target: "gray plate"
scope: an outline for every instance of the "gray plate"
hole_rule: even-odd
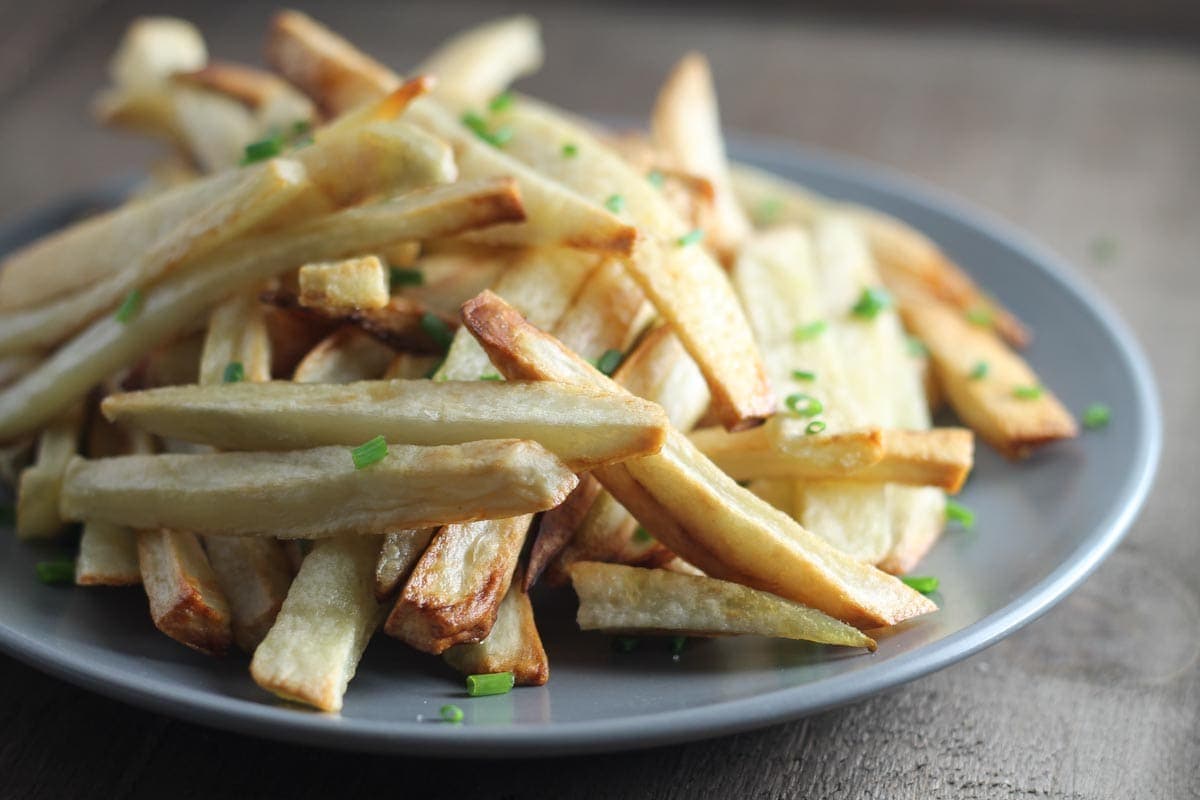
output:
[[[571,594],[550,592],[535,598],[554,673],[549,686],[467,701],[459,680],[436,659],[421,656],[382,636],[373,642],[346,697],[342,716],[320,715],[275,703],[251,683],[243,656],[216,660],[191,653],[153,630],[141,591],[43,587],[34,577],[34,562],[64,551],[57,547],[20,545],[11,534],[0,536],[0,648],[68,681],[155,711],[253,734],[350,749],[445,755],[530,756],[637,748],[720,735],[788,720],[870,695],[941,668],[995,642],[1041,614],[1080,583],[1117,544],[1145,497],[1157,463],[1161,436],[1159,408],[1150,368],[1129,332],[1106,303],[1057,258],[993,219],[881,171],[788,146],[740,139],[735,155],[835,196],[876,206],[926,231],[1037,332],[1027,357],[1072,410],[1101,399],[1114,409],[1111,427],[1050,448],[1021,466],[1010,465],[982,446],[974,474],[961,499],[978,512],[975,531],[948,533],[918,571],[940,577],[939,611],[884,638],[874,655],[841,652],[801,643],[748,639],[693,643],[676,662],[661,642],[648,641],[633,655],[613,654],[605,637],[573,631]],[[0,229],[0,253],[67,221],[79,208],[112,199],[112,193],[83,198]],[[445,702],[459,702],[467,717],[461,726],[431,721]]]

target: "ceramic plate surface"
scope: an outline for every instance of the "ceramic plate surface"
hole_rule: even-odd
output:
[[[776,723],[853,701],[939,669],[997,641],[1040,615],[1079,584],[1118,543],[1146,496],[1157,463],[1161,436],[1159,406],[1148,364],[1128,330],[1101,298],[1057,258],[997,221],[886,172],[786,145],[735,137],[733,155],[837,197],[878,207],[925,231],[1036,332],[1027,357],[1073,412],[1099,399],[1114,409],[1110,427],[1049,448],[1022,465],[1011,465],[981,444],[974,474],[960,499],[975,510],[978,522],[971,532],[949,532],[917,571],[940,577],[939,611],[881,640],[878,653],[843,652],[795,642],[743,639],[692,643],[677,662],[662,643],[647,643],[630,655],[613,654],[606,637],[574,631],[571,593],[545,593],[534,599],[553,669],[549,686],[489,698],[465,699],[459,679],[436,658],[420,656],[382,635],[373,641],[347,694],[341,716],[317,714],[275,703],[251,682],[243,656],[215,660],[192,653],[154,631],[141,590],[48,587],[35,580],[34,563],[67,552],[62,547],[21,545],[7,531],[0,535],[0,649],[56,676],[147,709],[257,735],[348,749],[446,755],[529,756],[628,749],[720,735]],[[0,227],[1,253],[67,222],[87,207],[113,202],[117,192],[104,190]],[[462,725],[437,723],[438,708],[457,701],[467,714]]]

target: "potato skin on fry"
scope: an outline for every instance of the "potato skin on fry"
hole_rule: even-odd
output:
[[[143,586],[149,600],[151,616],[156,627],[168,636],[193,649],[212,655],[220,655],[227,651],[233,640],[229,607],[197,538],[193,533],[162,529],[138,531],[137,550]]]

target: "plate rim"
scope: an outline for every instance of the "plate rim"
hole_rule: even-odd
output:
[[[695,708],[585,722],[558,723],[544,727],[449,727],[412,722],[351,719],[258,703],[160,679],[120,674],[108,668],[94,668],[84,657],[64,654],[0,621],[0,650],[39,670],[100,694],[152,712],[261,737],[344,750],[417,754],[444,757],[538,757],[633,750],[716,737],[781,723],[862,699],[945,668],[997,642],[1042,616],[1081,584],[1117,547],[1143,508],[1160,462],[1163,430],[1160,399],[1152,368],[1136,336],[1108,300],[1064,259],[1013,224],[953,194],[887,166],[775,137],[737,133],[728,136],[731,152],[746,162],[795,163],[808,172],[861,185],[902,199],[971,228],[998,245],[1015,251],[1076,299],[1109,333],[1124,370],[1133,377],[1139,436],[1119,502],[1076,548],[1046,576],[1007,604],[961,630],[872,667],[854,673],[854,680],[839,681],[840,675],[735,700],[725,700]],[[109,182],[0,223],[0,231],[19,230],[87,198],[108,197],[131,182],[126,178]],[[829,684],[817,702],[788,703],[789,696]]]

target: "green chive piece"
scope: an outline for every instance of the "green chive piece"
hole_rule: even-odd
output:
[[[826,422],[819,420],[813,420],[806,426],[805,431],[806,435],[814,435],[823,432],[826,428]]]
[[[670,638],[669,647],[671,653],[676,656],[680,655],[686,646],[687,640],[687,636],[675,636]]]
[[[638,526],[631,539],[635,542],[644,544],[653,541],[653,537],[649,533],[644,527]]]
[[[514,132],[510,126],[502,126],[494,130],[491,130],[486,119],[476,112],[468,111],[461,118],[462,123],[482,140],[496,147],[500,148],[513,138]]]
[[[244,152],[241,164],[246,165],[269,159],[278,156],[283,152],[284,142],[281,136],[274,136],[245,145]]]
[[[222,383],[238,383],[243,381],[245,377],[244,365],[239,361],[233,361],[228,363],[224,369],[222,379]]]
[[[381,434],[360,445],[351,449],[352,459],[356,470],[363,469],[384,459],[388,452],[388,444]]]
[[[128,293],[115,313],[115,319],[119,322],[123,324],[130,322],[136,315],[140,309],[142,304],[143,298],[141,291],[137,289],[133,289]]]
[[[858,301],[852,306],[851,311],[855,316],[865,319],[873,319],[881,312],[891,307],[892,301],[890,294],[884,289],[879,287],[871,287],[864,289]]]
[[[467,694],[472,697],[506,694],[515,686],[515,680],[512,672],[498,672],[492,673],[471,675],[466,678]]]
[[[678,239],[676,243],[680,247],[684,247],[696,244],[702,241],[704,235],[702,229],[693,229]]]
[[[515,98],[511,92],[505,91],[495,96],[489,103],[488,107],[491,112],[500,112],[509,108],[513,103]]]
[[[931,576],[904,576],[900,578],[905,584],[923,594],[928,594],[937,590],[939,586],[939,582],[938,578]]]
[[[452,723],[459,723],[463,721],[464,717],[464,712],[459,706],[452,704],[442,705],[439,711],[441,717],[444,721]]]
[[[661,189],[665,182],[665,176],[660,170],[651,170],[646,176],[648,181],[655,187]]]
[[[612,647],[615,652],[628,654],[637,649],[639,642],[638,638],[629,636],[616,636],[612,641]]]
[[[423,331],[443,350],[448,350],[455,336],[444,321],[436,315],[430,312],[426,312],[422,316],[419,324]]]
[[[565,143],[562,147],[562,156],[565,158],[573,158],[577,156],[579,152],[579,148],[577,144],[571,143]]]
[[[299,138],[307,135],[311,132],[312,126],[310,121],[302,119],[294,122],[291,129],[291,134],[293,138]]]
[[[1040,398],[1044,391],[1042,387],[1036,386],[1018,386],[1013,389],[1013,396],[1018,399],[1027,400],[1034,400]]]
[[[799,370],[793,370],[791,374],[792,378],[799,381],[813,381],[816,379],[816,375],[813,371]]]
[[[1084,411],[1082,417],[1082,422],[1085,428],[1092,430],[1103,428],[1107,426],[1111,419],[1111,408],[1105,404],[1101,403],[1091,403]]]
[[[614,349],[608,349],[597,360],[595,365],[598,370],[607,376],[611,376],[620,365],[624,357],[621,351]]]
[[[973,367],[967,376],[972,380],[980,380],[986,377],[989,371],[989,364],[985,361],[978,361]]]
[[[788,396],[785,400],[785,404],[790,411],[797,416],[806,417],[812,417],[821,413],[825,409],[820,400],[804,393],[796,393]]]
[[[499,148],[511,141],[514,135],[514,129],[510,126],[505,125],[498,128],[492,132],[488,141],[496,147]]]
[[[604,205],[609,211],[615,214],[621,213],[625,207],[625,200],[623,196],[619,194],[615,194],[608,197],[605,201]]]
[[[909,355],[914,357],[923,358],[928,356],[928,350],[922,341],[912,336],[906,336],[906,345]]]
[[[753,215],[756,221],[760,224],[768,224],[773,222],[779,217],[783,210],[783,202],[778,198],[773,197],[765,199],[757,206]]]
[[[826,331],[828,326],[826,321],[819,320],[808,324],[797,327],[793,333],[793,340],[798,341],[808,341],[816,338]]]
[[[1098,263],[1107,263],[1113,260],[1117,253],[1117,241],[1113,238],[1109,236],[1102,236],[1094,239],[1089,246],[1089,251],[1093,260]]]
[[[58,560],[54,561],[45,561],[37,562],[35,566],[36,575],[41,582],[50,585],[56,585],[73,584],[75,577],[75,563],[71,560]]]
[[[992,311],[984,307],[977,307],[967,311],[965,315],[967,320],[972,324],[983,327],[988,327],[992,326],[994,319]]]
[[[419,286],[424,284],[424,280],[423,271],[416,269],[393,267],[389,267],[389,286],[392,291],[403,286]]]
[[[480,380],[487,381],[501,381],[502,377],[496,373],[487,373],[480,376]]]
[[[947,499],[945,505],[945,516],[947,521],[956,522],[965,530],[969,530],[973,528],[975,524],[975,514],[971,509],[961,503],[951,499]]]

